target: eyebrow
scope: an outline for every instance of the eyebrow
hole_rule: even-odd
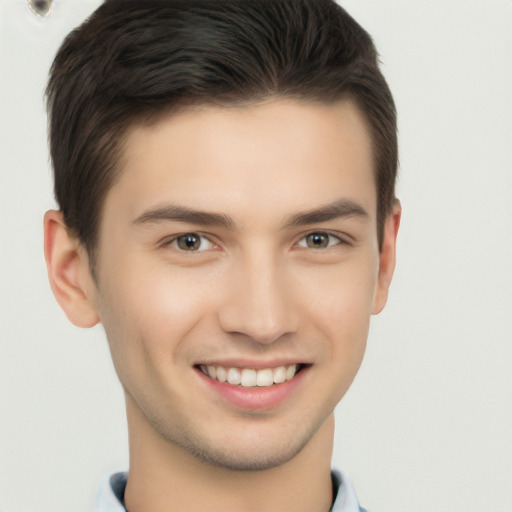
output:
[[[232,218],[225,214],[196,210],[185,206],[177,205],[166,205],[161,207],[157,207],[146,211],[136,218],[132,223],[136,225],[166,221],[175,221],[211,227],[220,227],[232,230],[236,228],[236,224]],[[285,219],[283,225],[285,229],[329,221],[341,218],[352,217],[358,217],[364,220],[368,219],[369,215],[365,209],[359,204],[353,201],[344,199],[341,199],[323,206],[293,215]]]
[[[342,218],[351,217],[358,217],[364,220],[369,220],[369,215],[365,209],[359,204],[351,200],[341,199],[327,205],[294,215],[287,219],[285,223],[286,228],[296,227],[329,221]]]
[[[162,207],[158,207],[149,210],[143,213],[133,221],[133,224],[140,224],[151,223],[161,221],[175,221],[206,226],[222,227],[229,229],[233,229],[235,225],[232,219],[227,215],[197,210],[183,206],[175,205],[167,205]]]

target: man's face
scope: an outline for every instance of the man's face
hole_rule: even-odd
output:
[[[349,102],[327,105],[280,100],[241,108],[206,108],[182,111],[153,125],[133,128],[128,134],[120,179],[106,196],[99,239],[95,305],[107,334],[115,366],[126,393],[130,419],[200,458],[233,469],[261,469],[283,463],[300,451],[327,419],[352,382],[363,357],[371,313],[383,308],[376,226],[376,195],[369,136],[358,110]]]

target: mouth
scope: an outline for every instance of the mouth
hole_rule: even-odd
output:
[[[292,380],[295,376],[309,365],[303,364],[296,364],[258,369],[254,368],[243,368],[201,364],[195,366],[205,375],[214,380],[234,386],[249,388],[266,388],[276,386]]]

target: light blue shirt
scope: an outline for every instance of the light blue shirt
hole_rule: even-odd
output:
[[[118,473],[104,479],[98,491],[95,506],[92,512],[127,512],[120,500],[124,492],[124,488],[126,484],[126,473]],[[353,487],[347,476],[342,471],[332,470],[333,483],[338,487],[337,495],[334,503],[331,512],[366,512],[359,504]]]

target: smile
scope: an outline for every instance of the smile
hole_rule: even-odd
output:
[[[199,369],[207,376],[222,383],[249,388],[258,387],[270,387],[275,385],[284,383],[294,378],[303,365],[293,364],[286,366],[281,366],[274,368],[257,369],[229,367],[205,365],[199,365]]]

